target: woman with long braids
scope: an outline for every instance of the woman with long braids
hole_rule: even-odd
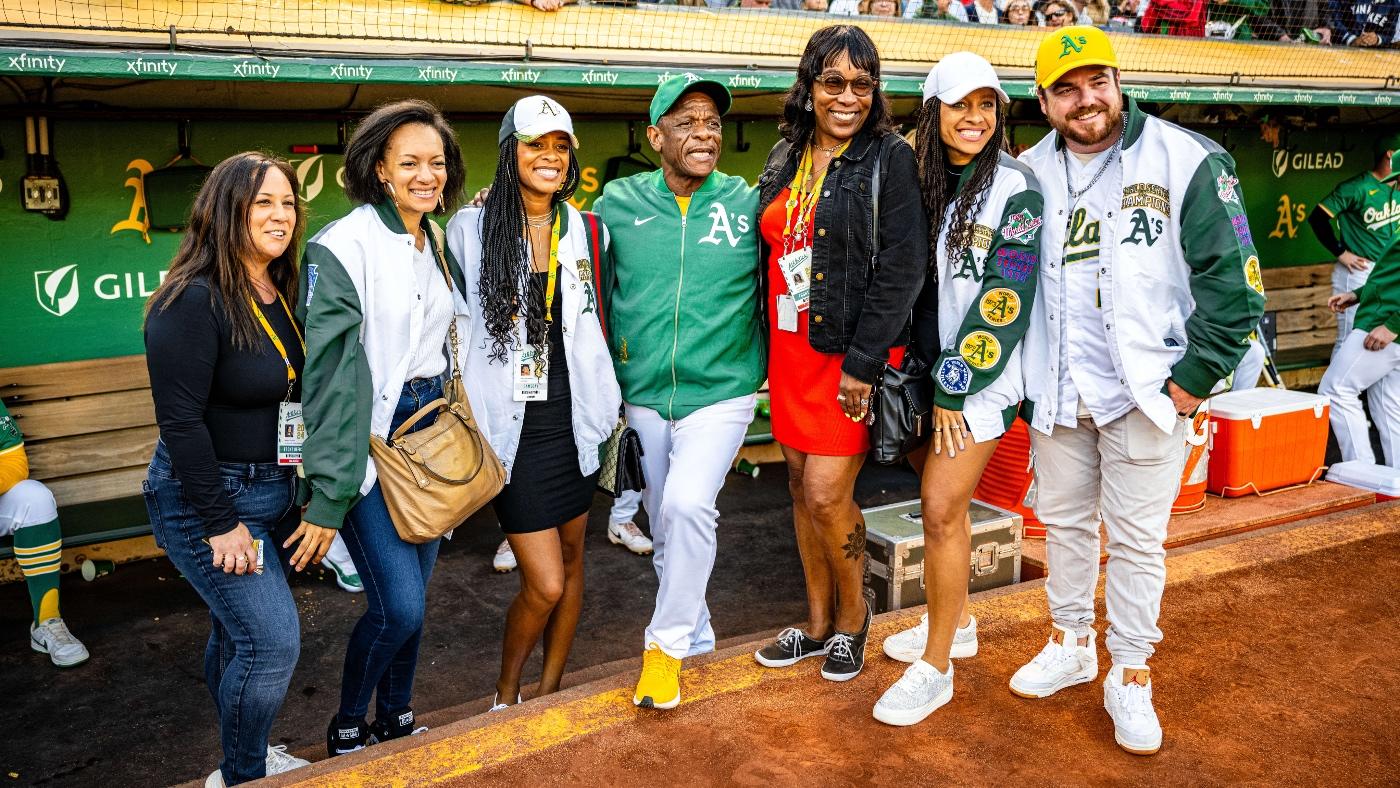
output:
[[[591,239],[582,216],[567,201],[579,184],[578,144],[568,112],[554,100],[539,95],[522,98],[507,112],[498,135],[499,157],[493,185],[481,208],[464,208],[448,225],[448,244],[465,269],[466,291],[474,306],[463,370],[469,397],[480,428],[505,466],[508,481],[493,506],[519,565],[521,586],[508,612],[494,711],[519,702],[523,665],[543,634],[543,668],[536,696],[558,690],[582,606],[584,534],[599,467],[599,449],[618,421],[621,396],[597,313],[597,296],[593,290]]]
[[[972,657],[977,652],[976,621],[967,613],[970,541],[969,508],[973,492],[999,440],[1014,419],[1023,393],[1019,343],[1027,328],[1035,289],[1043,202],[1035,175],[1006,152],[1005,118],[1008,100],[990,63],[970,51],[944,56],[926,79],[915,143],[923,203],[932,221],[927,240],[932,267],[914,311],[914,350],[932,367],[935,384],[933,441],[920,472],[928,611],[919,625],[884,640],[885,654],[913,665],[875,704],[874,718],[892,725],[915,725],[952,698],[952,658]]]
[[[340,531],[364,585],[367,608],[353,630],[346,650],[338,710],[328,726],[327,746],[330,757],[418,732],[410,705],[423,625],[427,586],[438,554],[439,540],[414,545],[401,539],[387,507],[369,447],[371,434],[383,440],[428,403],[443,396],[442,375],[447,371],[449,326],[455,321],[459,335],[465,333],[467,308],[459,268],[440,242],[430,215],[444,215],[458,203],[465,180],[464,164],[452,129],[434,106],[421,100],[403,100],[380,107],[359,123],[346,149],[345,193],[359,207],[322,229],[307,245],[303,295],[307,348],[304,413],[307,431],[302,460],[312,496],[302,518],[306,523]],[[372,696],[375,701],[375,720],[365,723]],[[433,423],[428,418],[415,425],[415,431]]]
[[[806,583],[809,617],[805,627],[789,627],[754,655],[766,667],[785,667],[812,656],[826,656],[821,675],[831,681],[847,681],[861,673],[871,613],[862,591],[866,527],[853,497],[856,478],[870,445],[866,417],[873,385],[889,361],[897,362],[908,339],[910,310],[927,269],[927,222],[919,194],[913,150],[893,129],[888,102],[880,87],[880,60],[873,41],[859,27],[840,25],[819,29],[809,40],[786,98],[780,140],[771,153],[759,182],[758,225],[767,256],[765,306],[769,327],[772,428],[787,462],[797,541]]]

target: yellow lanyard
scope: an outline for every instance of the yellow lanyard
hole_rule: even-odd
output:
[[[556,215],[551,234],[545,302],[544,309],[546,322],[552,322],[552,305],[555,297],[557,282],[559,241],[564,211],[556,207]]]
[[[287,371],[288,389],[285,401],[290,401],[291,392],[297,376],[285,347],[283,343],[266,318],[257,302],[250,296],[249,301],[254,313],[262,327],[273,343],[283,360]],[[279,292],[278,298],[297,336],[304,356],[305,352],[305,342],[288,305]]]
[[[785,223],[784,234],[785,247],[789,246],[788,240],[790,236],[796,236],[795,240],[798,245],[805,245],[805,241],[809,217],[813,212],[827,174],[830,169],[830,163],[817,177],[810,190],[804,189],[803,185],[812,173],[814,165],[811,146],[804,151],[794,180],[790,187],[790,193],[786,206],[788,213]],[[842,144],[832,156],[832,162],[843,153],[849,145],[849,141]],[[794,227],[794,207],[796,211],[796,224]]]

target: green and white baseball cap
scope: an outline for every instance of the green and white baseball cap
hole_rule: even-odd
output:
[[[658,87],[650,106],[649,115],[651,125],[656,125],[663,116],[667,114],[684,94],[697,90],[706,93],[715,102],[718,112],[722,116],[728,112],[732,103],[732,97],[727,87],[718,81],[700,77],[690,72],[686,72],[669,78]]]
[[[498,136],[498,145],[512,135],[523,141],[532,141],[550,132],[561,131],[568,134],[575,148],[579,148],[579,142],[574,132],[571,118],[567,110],[555,100],[543,95],[533,95],[518,100],[505,115]]]

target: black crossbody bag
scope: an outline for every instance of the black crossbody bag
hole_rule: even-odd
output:
[[[881,377],[873,387],[869,421],[872,457],[879,464],[892,466],[923,445],[931,434],[933,390],[929,367],[913,351],[911,334],[911,345],[906,350],[900,367],[885,364]],[[878,142],[872,180],[872,256],[869,270],[872,281],[879,268],[879,224],[880,160],[883,144]]]

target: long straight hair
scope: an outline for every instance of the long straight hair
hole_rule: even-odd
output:
[[[257,253],[247,220],[254,200],[271,169],[282,171],[296,197],[293,225],[287,250],[268,265],[268,273],[278,292],[289,304],[295,303],[299,282],[299,257],[306,222],[295,171],[284,159],[258,152],[243,152],[229,157],[213,168],[196,196],[184,236],[165,279],[147,303],[146,318],[170,305],[196,278],[205,277],[211,292],[211,306],[221,306],[231,325],[234,346],[243,350],[266,349],[260,338],[261,330],[250,303],[255,291],[243,262]]]
[[[506,363],[515,339],[514,322],[517,314],[523,314],[526,321],[527,342],[548,350],[548,333],[542,298],[536,299],[530,295],[538,286],[531,274],[528,245],[525,234],[525,211],[518,166],[518,140],[509,135],[499,146],[498,162],[492,187],[483,205],[481,215],[481,274],[479,280],[479,298],[485,325],[491,339],[490,360]],[[553,207],[559,211],[575,192],[580,182],[580,167],[575,150],[571,150],[563,186],[552,196]]]
[[[974,168],[972,175],[956,193],[949,190],[947,179],[947,157],[940,134],[942,101],[933,96],[921,106],[916,133],[916,150],[922,199],[929,221],[928,240],[931,266],[936,266],[938,239],[949,204],[955,205],[945,236],[945,248],[948,261],[955,261],[970,244],[973,222],[984,206],[997,169],[1001,152],[1007,149],[1005,129],[1007,106],[998,95],[995,128],[980,153],[967,165]]]

